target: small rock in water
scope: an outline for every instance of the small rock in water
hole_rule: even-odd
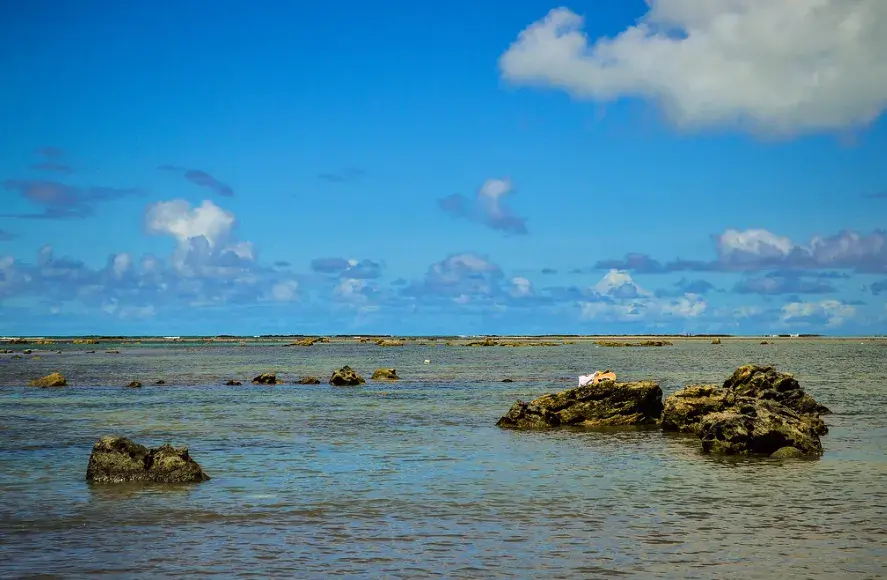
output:
[[[239,381],[233,380],[229,380],[224,384],[227,386],[240,386],[243,384]]]
[[[346,365],[332,374],[328,384],[335,386],[356,386],[365,384],[365,380],[361,376],[348,366]]]
[[[48,387],[62,387],[67,385],[66,380],[64,376],[57,372],[55,372],[48,375],[37,379],[33,379],[30,383],[30,386],[45,388]]]
[[[106,354],[120,354],[120,351],[118,350],[109,350],[104,352],[106,352]]]
[[[155,385],[166,385],[166,381],[161,379],[155,382]]]
[[[308,385],[312,385],[321,384],[321,381],[317,377],[311,376],[306,376],[308,377],[303,377],[298,380],[295,384]]]
[[[425,359],[424,362],[424,364],[430,364],[431,361],[429,359]]]
[[[506,383],[512,383],[514,382],[513,379],[507,378],[503,378],[501,382]]]
[[[782,447],[770,455],[771,458],[784,459],[796,458],[800,458],[805,457],[805,454],[800,450],[794,447]]]
[[[200,465],[191,458],[187,447],[177,448],[165,444],[158,448],[147,448],[126,438],[113,436],[103,436],[94,446],[90,456],[86,474],[86,480],[95,483],[151,482],[160,483],[189,483],[206,481],[211,478],[204,473]]]
[[[127,386],[127,388],[140,388],[142,387],[142,383],[138,381],[131,381]]]
[[[375,370],[371,378],[374,380],[398,380],[399,378],[397,374],[395,369],[391,368],[380,368]]]
[[[252,381],[253,384],[268,385],[274,385],[279,384],[275,373],[264,373],[255,377]]]

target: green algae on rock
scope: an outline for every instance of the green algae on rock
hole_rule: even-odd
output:
[[[67,385],[65,377],[57,372],[55,372],[40,378],[34,379],[29,382],[30,386],[43,388],[52,387],[62,387]]]
[[[375,370],[371,378],[373,380],[378,380],[393,381],[400,380],[398,376],[395,369],[391,368],[380,368]]]
[[[103,436],[95,444],[90,455],[86,476],[87,482],[98,483],[149,482],[158,483],[189,483],[205,481],[210,479],[197,462],[191,458],[187,447],[175,448],[167,444],[151,449],[133,442],[128,438],[113,436]]]
[[[366,382],[361,376],[348,366],[347,365],[336,371],[334,371],[329,380],[329,384],[335,386],[359,386]]]
[[[798,413],[814,415],[829,414],[830,410],[804,391],[796,379],[790,374],[777,371],[771,364],[766,366],[749,364],[738,367],[724,383],[724,388],[732,390],[737,396],[745,396],[776,401],[785,405]]]
[[[724,411],[710,413],[702,418],[698,431],[704,452],[732,455],[764,454],[769,455],[784,447],[794,447],[806,455],[821,455],[823,451],[815,426],[804,417],[785,406],[774,401],[743,397],[737,399],[736,404]]]
[[[503,428],[524,429],[546,429],[564,426],[573,426],[590,428],[612,426],[649,425],[657,423],[663,409],[661,388],[655,382],[647,381],[616,383],[612,381],[603,381],[596,384],[574,388],[552,394],[544,395],[530,402],[517,401],[495,425]]]
[[[278,384],[278,380],[275,373],[263,373],[252,379],[252,384],[265,385],[274,385]]]

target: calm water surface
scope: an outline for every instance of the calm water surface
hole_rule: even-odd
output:
[[[234,575],[316,577],[345,574],[378,577],[537,577],[810,578],[877,578],[887,576],[887,345],[870,341],[787,341],[768,346],[726,340],[721,347],[687,341],[668,348],[607,349],[588,344],[529,349],[323,344],[308,348],[261,346],[120,345],[121,354],[104,354],[106,347],[61,346],[62,354],[41,351],[39,360],[0,355],[0,573],[3,577],[108,575],[126,577]],[[795,374],[809,393],[833,409],[823,457],[817,461],[729,460],[700,455],[697,439],[649,430],[527,433],[499,430],[494,424],[513,402],[574,385],[577,374],[613,367],[622,379],[655,379],[667,394],[688,383],[722,382],[736,366],[747,362],[770,363]],[[194,486],[87,485],[83,479],[91,446],[102,434],[122,434],[146,445],[185,445],[214,479]],[[289,385],[262,387],[248,385],[248,378],[271,369],[287,380],[310,374],[324,379],[345,363],[368,377],[376,367],[395,367],[404,379],[395,384],[369,382],[360,389]],[[73,386],[62,389],[28,389],[26,380],[56,370],[63,372]],[[140,391],[121,387],[135,378],[146,384]],[[220,386],[229,377],[244,380],[243,387]]]

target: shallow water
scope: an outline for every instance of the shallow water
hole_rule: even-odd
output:
[[[223,575],[314,577],[345,574],[380,577],[604,577],[759,578],[794,577],[877,578],[887,574],[887,345],[857,340],[782,341],[771,345],[725,340],[721,347],[685,341],[666,348],[600,348],[586,343],[550,348],[450,348],[434,345],[381,348],[365,344],[321,344],[308,348],[265,346],[114,345],[121,354],[104,354],[109,345],[44,347],[39,359],[0,357],[0,576],[111,574],[116,576]],[[770,363],[795,374],[809,393],[832,409],[823,458],[814,461],[732,460],[701,455],[697,439],[648,429],[585,433],[564,431],[529,433],[500,430],[493,425],[514,401],[572,386],[578,373],[613,367],[621,380],[655,379],[668,395],[684,384],[722,382],[736,366],[747,362]],[[186,445],[213,479],[193,486],[87,485],[83,479],[91,446],[100,435],[117,433],[147,445]],[[376,367],[396,367],[403,380],[351,389],[317,385],[251,386],[248,378],[272,369],[288,380],[311,374],[324,379],[345,363],[368,377]],[[25,388],[28,379],[56,370],[63,372],[72,386],[61,389]],[[141,390],[121,388],[135,378],[146,384]],[[242,387],[221,386],[229,377],[245,381]]]

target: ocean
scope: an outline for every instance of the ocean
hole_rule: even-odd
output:
[[[348,341],[284,348],[279,341],[161,343],[33,346],[31,355],[0,354],[0,577],[108,577],[226,576],[324,578],[335,575],[393,578],[586,578],[624,576],[643,578],[878,578],[887,576],[887,342],[870,339],[768,339],[773,343],[726,338],[719,347],[706,340],[676,340],[672,347],[602,348],[587,340],[555,347],[521,348],[444,346],[441,340],[388,348]],[[737,366],[747,363],[772,364],[795,375],[809,393],[832,410],[821,459],[788,461],[703,455],[697,438],[648,428],[527,432],[498,429],[495,424],[514,402],[575,386],[577,375],[612,368],[621,380],[657,380],[666,396],[687,384],[722,383]],[[212,479],[195,485],[87,485],[84,474],[92,445],[104,434],[124,435],[141,444],[186,446]],[[248,380],[261,372],[274,372],[289,383],[304,375],[318,376],[323,385],[254,386]],[[348,364],[368,379],[364,387],[346,388],[325,384],[333,370]],[[70,386],[51,389],[27,387],[28,380],[55,371],[63,372]],[[389,383],[368,380],[377,367],[395,367],[402,380]],[[144,383],[141,389],[124,389],[132,379]],[[228,379],[241,380],[242,386],[223,386]]]

